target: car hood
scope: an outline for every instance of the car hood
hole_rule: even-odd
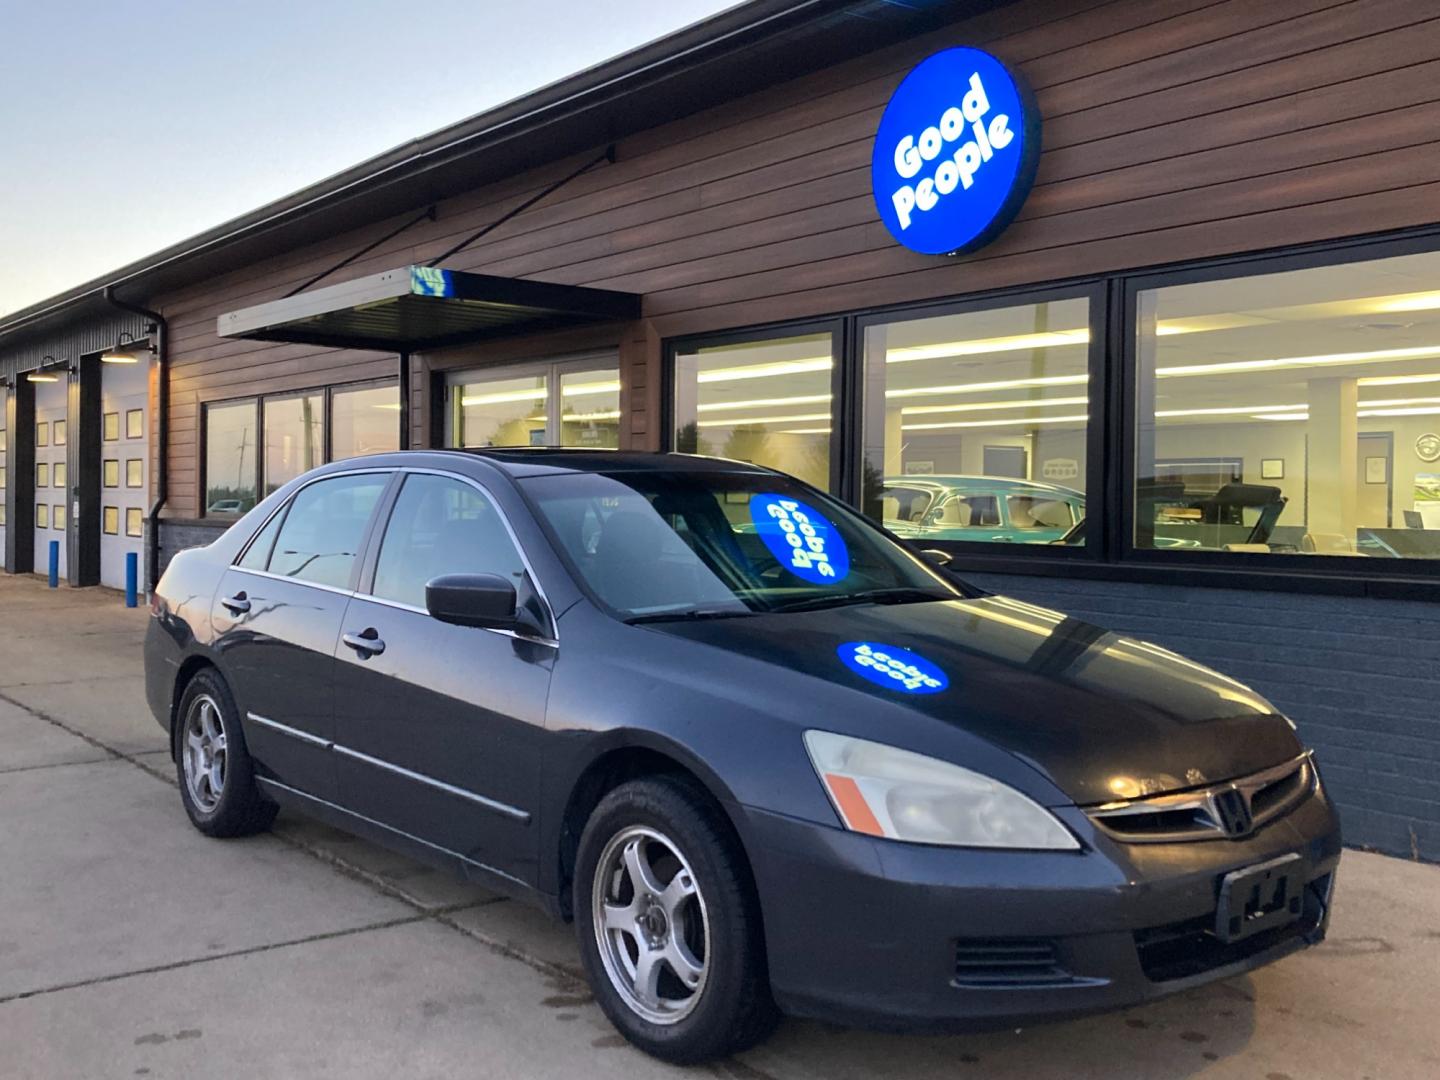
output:
[[[1083,621],[1003,597],[890,605],[858,605],[814,611],[689,622],[656,623],[647,628],[779,666],[952,723],[1029,763],[1080,806],[1154,794],[1245,775],[1288,760],[1302,751],[1292,726],[1268,702],[1238,682],[1159,647],[1101,629]],[[862,643],[902,660],[944,688],[921,682],[917,694],[865,663],[846,663]],[[887,732],[879,729],[868,737],[887,742]]]

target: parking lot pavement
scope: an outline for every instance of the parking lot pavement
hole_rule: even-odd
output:
[[[634,1052],[614,1034],[582,985],[572,932],[526,908],[329,829],[283,814],[272,835],[222,843],[193,832],[181,809],[163,736],[145,708],[138,674],[144,618],[106,591],[49,591],[35,580],[0,576],[0,1077],[532,1077],[641,1078],[683,1075]],[[878,1035],[787,1021],[767,1046],[691,1074],[745,1080],[848,1080],[852,1078],[1215,1078],[1255,1080],[1428,1080],[1440,1074],[1440,1024],[1435,1023],[1435,978],[1440,969],[1440,869],[1351,851],[1344,857],[1330,942],[1270,968],[1118,1014],[1019,1031],[939,1038]]]

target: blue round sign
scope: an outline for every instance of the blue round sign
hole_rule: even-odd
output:
[[[980,247],[995,237],[1013,220],[1033,184],[1040,148],[1040,122],[1033,99],[1020,81],[994,56],[973,48],[951,48],[929,57],[910,72],[893,94],[880,121],[872,152],[872,189],[879,214],[893,237],[904,246],[923,254],[956,254]]]
[[[949,684],[948,677],[941,669],[917,653],[901,648],[874,642],[849,642],[838,646],[837,653],[842,662],[855,673],[873,683],[894,691],[911,694],[932,694],[945,690]]]
[[[749,505],[750,515],[759,536],[781,565],[800,578],[816,584],[831,584],[844,579],[849,573],[848,549],[837,528],[817,510],[805,503],[778,495],[761,493],[751,497]]]

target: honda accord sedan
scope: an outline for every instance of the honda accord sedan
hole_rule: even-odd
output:
[[[525,449],[395,453],[328,465],[284,485],[210,546],[177,554],[157,587],[145,652],[149,704],[170,736],[185,810],[199,831],[219,838],[264,830],[282,805],[394,847],[572,920],[597,1003],[631,1042],[668,1061],[693,1062],[733,1052],[764,1038],[780,1012],[850,1024],[921,1030],[1007,1025],[1127,1005],[1266,964],[1323,938],[1340,851],[1339,824],[1312,757],[1285,716],[1240,683],[1158,647],[1012,598],[981,594],[830,496],[767,468],[688,456]]]

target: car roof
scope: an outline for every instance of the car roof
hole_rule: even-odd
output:
[[[569,473],[603,473],[629,471],[714,473],[719,472],[749,472],[757,474],[774,474],[771,470],[745,462],[688,454],[579,448],[527,447],[502,448],[490,447],[459,449],[420,449],[375,455],[370,463],[375,465],[418,464],[421,459],[429,459],[432,464],[457,458],[483,462],[510,476],[518,478]],[[350,459],[348,463],[353,465],[363,459]]]
[[[932,486],[953,489],[961,486],[973,489],[983,489],[1011,491],[1036,491],[1083,498],[1083,493],[1061,485],[1028,480],[979,476],[939,474],[923,474],[919,475],[888,476],[883,479],[886,485]]]

